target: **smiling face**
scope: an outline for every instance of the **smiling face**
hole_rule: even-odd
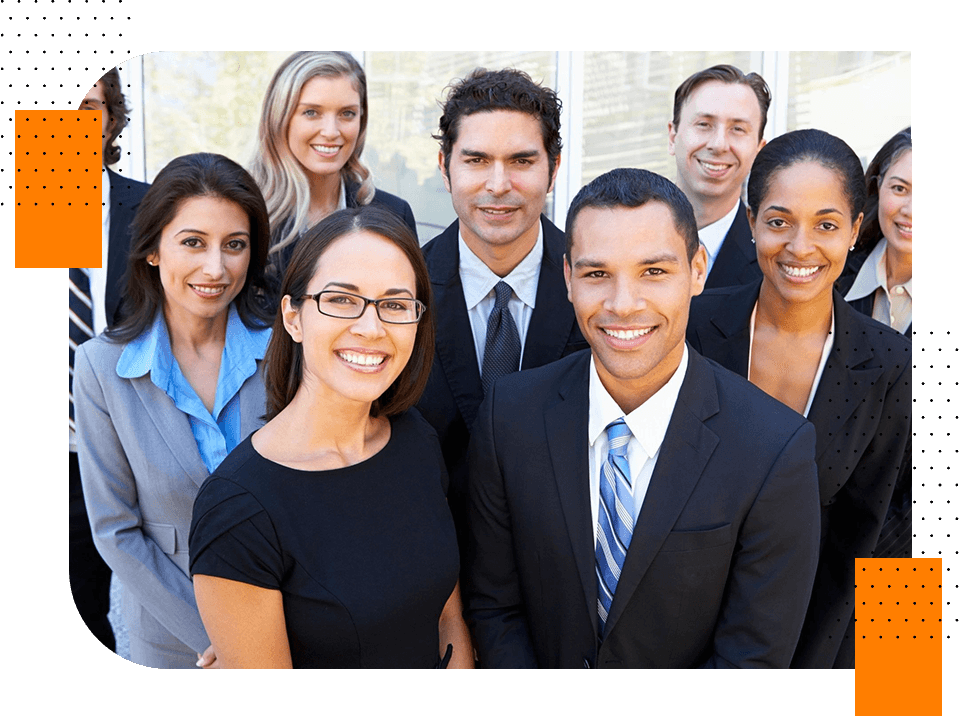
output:
[[[881,233],[888,241],[893,250],[903,255],[912,255],[912,149],[904,152],[888,169],[879,188],[879,200],[878,217]]]
[[[147,257],[148,262],[158,267],[164,298],[164,314],[168,322],[204,320],[225,318],[229,305],[239,293],[245,283],[251,256],[250,221],[244,210],[234,202],[218,197],[198,196],[183,200],[173,219],[162,230],[157,251]]]
[[[669,122],[669,154],[676,156],[677,184],[693,205],[699,218],[703,204],[716,202],[722,205],[727,214],[739,198],[743,184],[758,152],[764,144],[759,133],[762,119],[760,105],[755,93],[748,85],[714,80],[702,83],[690,95],[682,107],[678,126]]]
[[[297,308],[288,296],[284,296],[282,304],[284,324],[292,339],[303,345],[303,373],[301,387],[325,399],[356,401],[368,405],[380,397],[400,375],[410,358],[416,337],[417,324],[392,324],[381,321],[374,306],[368,304],[360,318],[347,319],[321,314],[314,300],[306,299]],[[410,261],[396,244],[374,233],[360,231],[337,238],[321,256],[315,271],[307,286],[307,294],[312,295],[324,290],[340,290],[373,299],[391,297],[416,298],[415,275]]]
[[[706,261],[705,250],[700,246],[690,263],[685,240],[676,229],[672,214],[667,205],[656,200],[635,208],[583,208],[574,222],[572,249],[564,264],[569,299],[572,303],[580,327],[591,347],[599,376],[605,388],[627,413],[644,402],[668,381],[681,361],[691,298],[701,292],[705,281]]]
[[[314,77],[305,83],[296,106],[290,119],[287,133],[289,150],[308,173],[318,176],[338,174],[354,152],[360,130],[361,99],[348,76],[333,77]]]
[[[855,242],[863,215],[852,216],[849,201],[843,190],[842,180],[837,172],[816,162],[801,162],[778,170],[771,178],[756,217],[750,212],[749,219],[754,238],[760,267],[764,275],[764,287],[769,286],[786,302],[804,302],[831,297],[832,285],[842,272],[849,251]]]
[[[489,264],[493,263],[492,256],[509,256],[510,269],[531,250],[538,234],[540,217],[553,182],[551,175],[540,122],[535,116],[522,112],[506,110],[477,112],[460,118],[456,142],[452,146],[448,167],[440,151],[439,162],[446,189],[450,191],[464,241],[474,253]]]

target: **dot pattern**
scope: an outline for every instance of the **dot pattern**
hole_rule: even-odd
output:
[[[101,120],[100,113],[87,111],[17,110],[15,125],[16,268],[44,268],[101,265]]]
[[[922,716],[942,713],[942,559],[913,558],[909,559],[856,559],[856,621],[855,628],[856,650],[856,713],[899,713]],[[892,683],[903,688],[887,688]]]

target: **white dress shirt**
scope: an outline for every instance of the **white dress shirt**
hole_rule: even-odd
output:
[[[890,327],[904,335],[912,323],[912,278],[902,284],[889,287],[887,283],[886,259],[888,240],[884,236],[872,250],[860,269],[845,298],[848,302],[863,298],[875,292],[876,294],[873,305],[872,317]]]
[[[713,223],[698,230],[699,242],[705,247],[708,259],[707,266],[707,278],[711,271],[725,238],[729,231],[739,209],[740,202],[737,201],[732,210],[726,215]]]
[[[622,417],[632,433],[627,448],[627,459],[630,469],[630,478],[633,496],[633,521],[634,525],[640,512],[659,454],[688,366],[688,349],[684,344],[681,362],[674,374],[663,387],[626,416],[602,384],[595,367],[595,357],[590,358],[589,406],[588,427],[589,455],[590,503],[595,544],[599,504],[600,473],[608,455],[608,437],[606,431],[607,425]]]
[[[110,216],[110,175],[104,166],[102,170],[101,188],[102,192],[102,237],[101,250],[102,262],[100,268],[91,267],[89,271],[90,291],[93,313],[93,325],[94,335],[99,335],[107,326],[107,321],[105,305],[109,250]]]
[[[540,220],[537,238],[532,249],[506,277],[500,278],[467,246],[460,232],[458,236],[459,248],[459,272],[479,366],[482,371],[488,321],[495,304],[494,288],[499,281],[504,281],[511,287],[513,294],[509,301],[509,309],[517,328],[521,345],[520,361],[522,365],[522,352],[525,348],[525,340],[535,303],[544,248],[542,223]]]

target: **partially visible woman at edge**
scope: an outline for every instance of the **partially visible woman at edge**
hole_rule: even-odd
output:
[[[267,424],[237,448],[202,487],[195,502],[190,548],[197,603],[222,668],[296,668],[473,667],[473,653],[462,610],[458,581],[459,561],[453,522],[445,498],[447,477],[436,433],[414,408],[428,377],[434,345],[429,277],[418,243],[409,228],[391,212],[373,206],[335,212],[301,237],[283,281],[281,307],[266,358]]]
[[[346,52],[318,51],[299,51],[287,58],[274,73],[263,101],[256,151],[251,170],[261,189],[267,204],[272,232],[268,278],[272,288],[268,303],[278,302],[277,292],[295,245],[305,231],[336,210],[372,204],[387,208],[402,218],[416,237],[416,223],[410,206],[406,201],[374,187],[369,170],[361,161],[366,138],[368,118],[367,82],[364,70],[352,55]]]
[[[265,396],[261,364],[270,336],[268,319],[253,296],[261,289],[268,248],[269,227],[265,203],[253,178],[235,162],[217,154],[194,154],[176,158],[161,170],[140,204],[134,220],[120,323],[100,337],[82,344],[76,352],[74,391],[81,479],[96,546],[123,586],[123,618],[128,631],[131,661],[150,667],[193,668],[201,651],[201,664],[210,665],[215,661],[198,612],[189,575],[187,546],[193,501],[201,484],[235,446],[264,422]]]
[[[862,229],[843,276],[838,283],[838,287],[852,307],[911,338],[912,314],[912,154],[911,126],[895,135],[878,151],[866,171],[867,196]]]
[[[833,288],[859,233],[865,196],[864,178],[858,156],[845,142],[824,132],[810,129],[791,132],[770,141],[757,155],[748,182],[748,214],[763,278],[752,285],[708,291],[693,300],[687,336],[693,347],[807,417],[816,429],[818,474],[821,506],[821,550],[812,595],[792,666],[803,668],[854,667],[855,557],[873,557],[895,488],[910,481],[911,423],[911,343],[896,331],[852,309]]]
[[[887,141],[876,154],[866,171],[865,179],[867,192],[863,224],[857,242],[836,287],[854,309],[889,326],[911,339],[912,329],[912,154],[911,127],[907,127]],[[911,480],[902,480],[897,484],[874,557],[911,557],[911,515],[912,501]]]

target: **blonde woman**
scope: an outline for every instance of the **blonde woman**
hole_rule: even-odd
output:
[[[268,277],[274,289],[278,288],[298,239],[305,231],[336,210],[374,204],[390,210],[403,220],[416,236],[416,223],[408,202],[373,187],[369,169],[361,162],[368,120],[367,84],[364,71],[355,58],[345,52],[302,51],[293,54],[278,68],[269,85],[262,106],[257,149],[251,170],[263,193],[267,204],[272,231]]]

